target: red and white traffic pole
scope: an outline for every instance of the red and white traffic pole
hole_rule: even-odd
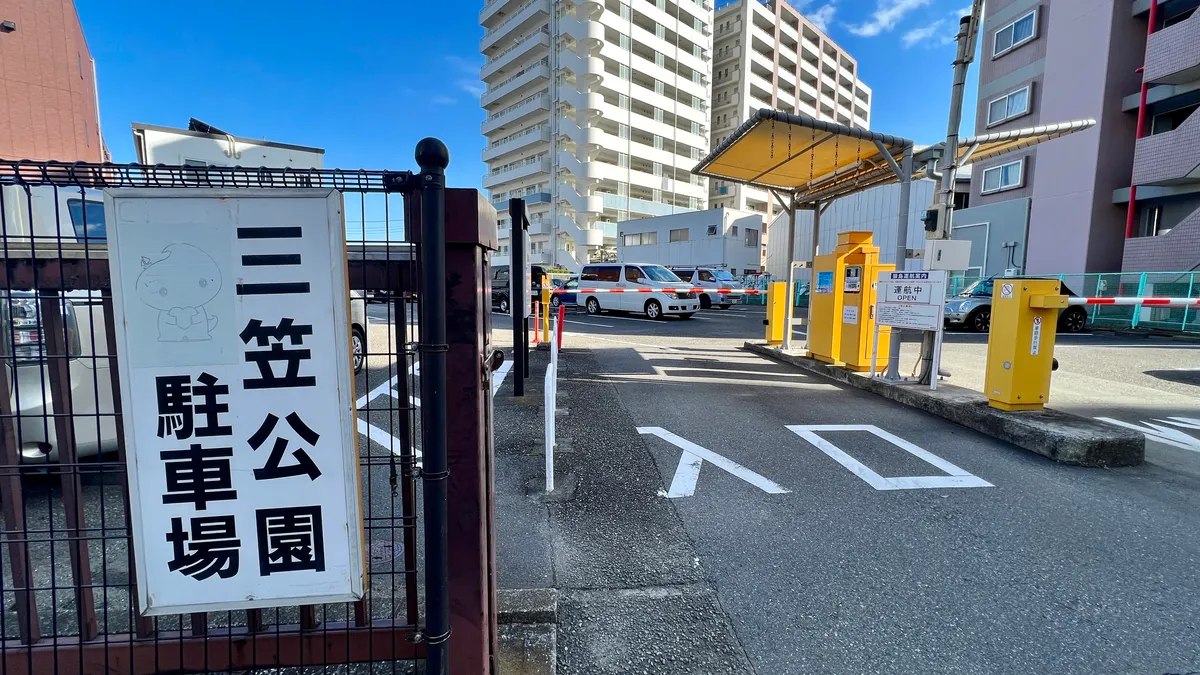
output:
[[[1116,298],[1104,297],[1085,298],[1081,297],[1069,297],[1067,303],[1072,306],[1083,305],[1145,306],[1166,307],[1200,307],[1200,298],[1166,298],[1144,297],[1120,297]]]

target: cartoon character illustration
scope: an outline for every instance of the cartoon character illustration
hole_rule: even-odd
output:
[[[136,282],[136,294],[146,304],[159,311],[158,322],[158,341],[163,342],[210,341],[212,331],[218,323],[218,317],[209,315],[204,305],[215,298],[222,286],[221,271],[214,260],[204,251],[190,244],[174,242],[163,249],[163,256],[155,260],[142,256],[141,263],[143,269]]]

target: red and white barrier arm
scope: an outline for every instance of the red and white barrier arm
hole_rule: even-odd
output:
[[[681,288],[642,288],[589,288],[567,289],[554,289],[550,293],[569,293],[592,294],[621,293],[712,293],[723,295],[757,295],[766,294],[765,290],[751,289],[732,289],[698,288],[685,287]]]
[[[1096,298],[1068,297],[1068,305],[1101,305],[1179,307],[1200,307],[1200,298],[1164,298],[1142,297]]]

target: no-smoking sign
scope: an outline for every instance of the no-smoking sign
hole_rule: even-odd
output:
[[[1013,283],[1003,283],[1001,289],[1001,298],[1011,298],[1013,295]]]

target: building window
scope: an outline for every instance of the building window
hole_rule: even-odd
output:
[[[657,245],[657,232],[648,232],[644,233],[630,234],[623,235],[623,242],[625,246],[653,245]]]
[[[718,232],[718,226],[714,224],[708,226],[707,231],[707,236],[716,236]]]
[[[1015,21],[1001,28],[995,33],[994,42],[993,57],[1000,56],[1035,38],[1037,31],[1037,10],[1035,9]]]
[[[1160,236],[1170,230],[1161,230],[1162,220],[1162,205],[1147,206],[1142,209],[1139,227],[1139,236],[1146,237]]]
[[[983,173],[982,195],[1021,187],[1023,182],[1023,169],[1024,159],[986,169]]]
[[[685,242],[689,240],[689,230],[686,228],[681,228],[679,229],[672,229],[669,233],[669,238],[670,242]]]
[[[988,126],[993,126],[1024,115],[1030,113],[1030,97],[1032,84],[1000,97],[989,102],[988,111]]]
[[[729,231],[730,236],[734,237],[738,236],[738,226],[731,226],[730,229],[730,233]]]
[[[744,242],[746,247],[755,247],[759,246],[759,231],[752,229],[745,230]]]
[[[1194,113],[1200,106],[1200,104],[1194,104],[1163,113],[1154,116],[1151,126],[1151,135],[1155,135],[1172,131],[1176,129]]]

